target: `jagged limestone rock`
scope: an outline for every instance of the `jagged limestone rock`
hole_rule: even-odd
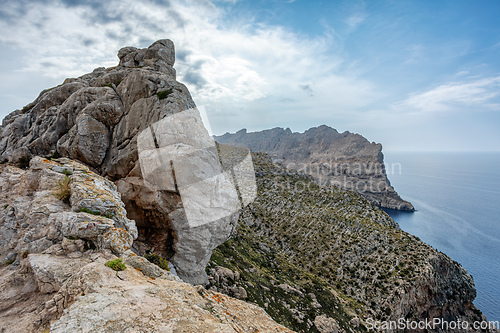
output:
[[[0,160],[21,165],[34,156],[47,156],[56,152],[65,157],[84,162],[93,170],[115,182],[124,202],[126,210],[109,210],[109,203],[118,209],[115,200],[107,194],[91,195],[85,185],[85,175],[75,175],[72,185],[76,192],[87,193],[99,213],[111,216],[115,227],[126,229],[129,236],[136,238],[137,234],[131,231],[127,223],[130,219],[135,220],[140,235],[134,248],[142,254],[147,250],[152,250],[173,260],[181,277],[194,284],[206,284],[207,280],[204,265],[208,262],[212,249],[227,239],[238,215],[220,216],[209,224],[188,226],[191,204],[186,206],[176,190],[160,188],[152,189],[144,183],[139,160],[137,142],[138,135],[153,124],[161,124],[164,138],[199,147],[204,144],[215,147],[202,124],[192,127],[189,122],[180,120],[169,122],[168,118],[183,117],[186,111],[196,107],[186,87],[177,81],[174,68],[175,52],[173,42],[164,38],[143,49],[127,47],[118,50],[119,65],[111,68],[97,68],[91,73],[75,78],[67,79],[59,86],[42,91],[36,100],[22,109],[13,112],[5,118],[0,129]],[[115,251],[125,251],[131,244],[132,238],[114,229],[97,241],[105,247],[115,243]],[[85,209],[88,198],[74,194],[71,199],[76,210]],[[204,167],[220,162],[215,149],[210,160],[205,158]],[[108,230],[106,224],[94,221],[99,227]],[[65,228],[77,237],[76,228]],[[180,175],[180,179],[186,179],[192,176],[192,171],[189,175]],[[180,164],[178,174],[182,173],[184,168]],[[177,129],[169,136],[168,130]],[[176,158],[176,163],[181,163],[181,159]],[[36,246],[45,247],[42,242]],[[212,184],[208,190],[218,184]],[[188,192],[193,189],[185,187]]]
[[[117,178],[125,177],[134,167],[137,160],[136,135],[143,129],[167,115],[195,107],[194,103],[186,87],[175,80],[175,73],[172,68],[174,55],[173,42],[166,40],[160,40],[148,48],[136,51],[145,54],[144,59],[135,65],[121,61],[119,66],[112,68],[97,68],[93,72],[77,78],[68,79],[59,86],[42,91],[36,100],[21,110],[16,110],[5,118],[0,129],[0,155],[11,162],[17,162],[22,156],[47,156],[57,150],[63,155],[73,159],[79,159],[107,175]],[[120,50],[119,55],[123,57],[129,48]]]
[[[320,333],[339,333],[339,326],[335,319],[322,315],[315,317],[314,323],[316,327]]]
[[[57,332],[149,331],[160,332],[230,332],[253,331],[274,332],[293,332],[277,324],[259,307],[230,298],[224,295],[205,291],[184,283],[162,279],[150,279],[133,268],[117,273],[104,266],[102,262],[97,261],[82,268],[74,278],[75,283],[68,282],[66,289],[83,292],[84,296],[77,297],[75,302],[66,310],[61,318],[50,325],[50,332]]]
[[[176,276],[132,252],[130,246],[137,233],[134,222],[126,217],[123,203],[115,185],[83,165],[66,158],[51,160],[33,156],[26,171],[10,165],[0,165],[0,256],[3,260],[0,269],[0,332],[68,332],[139,331],[228,332],[252,331],[292,332],[276,323],[261,308],[186,284]],[[208,251],[204,255],[209,258],[212,238],[211,233],[222,235],[225,229],[211,224],[192,239],[198,239],[201,249],[196,249],[196,245],[190,246],[184,251]],[[117,272],[106,265],[107,261],[118,259],[112,252],[121,257],[125,264],[125,270]],[[203,269],[205,264],[201,263],[199,269]]]
[[[33,157],[28,170],[23,170],[10,166],[3,167],[0,176],[1,199],[6,202],[5,207],[0,213],[0,218],[4,221],[0,226],[2,237],[0,241],[0,253],[13,251],[18,254],[18,261],[21,253],[40,253],[52,246],[63,241],[65,237],[80,238],[92,241],[94,245],[102,249],[109,249],[118,254],[123,253],[131,248],[133,239],[137,238],[137,229],[133,220],[128,219],[122,202],[114,184],[89,170],[86,166],[65,158],[52,161],[39,157]],[[65,200],[59,196],[62,190],[67,191]],[[63,180],[67,180],[67,184],[63,186]],[[13,203],[9,198],[16,198]]]
[[[73,258],[69,261],[67,257],[55,256],[48,254],[30,254],[28,257],[28,261],[36,280],[40,292],[43,293],[48,294],[59,291],[64,282],[83,266],[91,261],[86,258]]]

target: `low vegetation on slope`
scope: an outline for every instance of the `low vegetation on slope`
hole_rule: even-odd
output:
[[[211,286],[231,295],[257,304],[264,309],[277,322],[299,332],[319,332],[314,324],[316,317],[323,316],[335,319],[338,325],[348,332],[364,332],[366,328],[357,325],[356,313],[353,309],[360,306],[354,300],[345,297],[339,298],[335,289],[323,279],[307,271],[284,255],[280,255],[272,245],[256,235],[251,227],[241,224],[234,238],[217,248],[212,256],[212,260],[207,269],[211,282]],[[241,296],[241,287],[246,291]],[[220,269],[221,267],[229,268],[229,270]]]
[[[311,180],[273,164],[266,154],[254,154],[258,186],[258,198],[241,212],[239,224],[232,239],[216,249],[208,270],[213,288],[238,295],[236,286],[242,286],[247,291],[247,299],[260,305],[278,322],[300,332],[313,332],[317,329],[313,324],[316,317],[325,315],[336,320],[338,325],[348,331],[352,330],[361,331],[365,329],[362,324],[358,326],[359,317],[362,322],[369,318],[383,320],[403,318],[424,320],[426,316],[445,316],[462,320],[480,319],[480,314],[472,303],[475,293],[472,278],[460,265],[408,233],[401,231],[398,226],[389,216],[356,193],[333,187],[320,187]],[[224,279],[217,273],[221,266],[228,268],[239,275],[239,280]],[[470,312],[463,311],[467,307],[474,310]]]

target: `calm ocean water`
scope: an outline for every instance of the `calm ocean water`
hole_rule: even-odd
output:
[[[385,161],[389,178],[396,190],[403,198],[412,202],[417,211],[413,213],[407,213],[392,211],[387,211],[403,230],[413,234],[458,262],[473,276],[478,294],[474,303],[486,316],[488,320],[500,320],[500,153],[385,153]]]

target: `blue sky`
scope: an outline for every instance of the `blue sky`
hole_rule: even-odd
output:
[[[170,38],[176,44],[178,80],[186,84],[197,104],[206,108],[214,133],[234,132],[240,129],[259,130],[279,126],[298,131],[325,124],[342,131],[358,132],[372,141],[383,143],[384,151],[500,151],[500,1],[377,1],[195,0],[101,1],[51,0],[21,1],[0,1],[0,47],[0,118],[32,101],[41,90],[59,84],[67,77],[79,76],[97,67],[117,65],[117,49],[127,45],[146,47],[157,39]]]

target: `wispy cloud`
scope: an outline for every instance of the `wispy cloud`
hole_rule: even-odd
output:
[[[440,85],[432,89],[423,92],[412,94],[406,99],[393,105],[394,108],[405,111],[432,112],[449,111],[456,110],[458,111],[467,108],[471,111],[475,109],[481,109],[500,110],[500,101],[497,99],[500,95],[500,76],[483,78],[475,78],[465,81],[453,82]]]
[[[360,24],[364,22],[367,17],[368,16],[364,13],[357,13],[353,15],[352,15],[346,19],[346,23],[350,29],[354,29],[358,27]]]

